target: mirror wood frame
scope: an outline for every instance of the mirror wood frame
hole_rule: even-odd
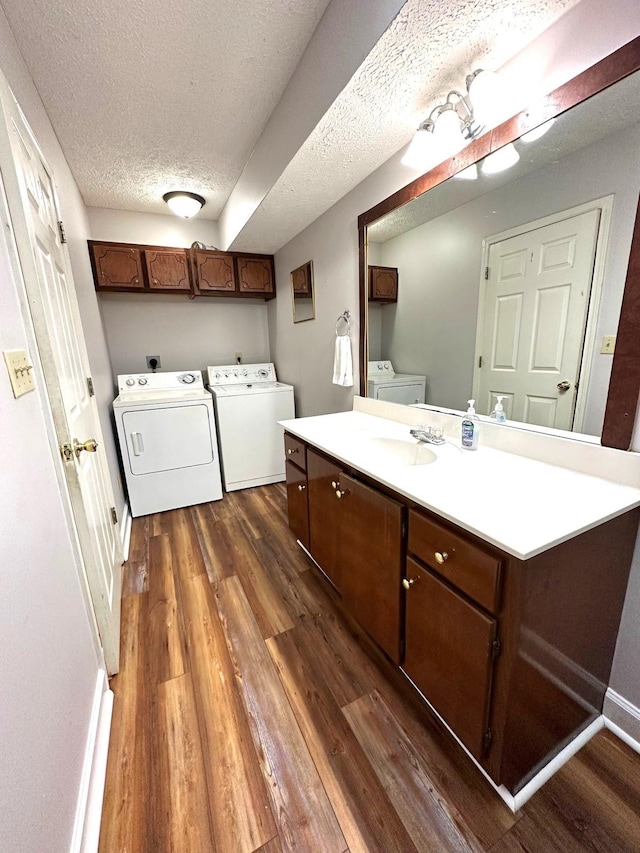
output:
[[[359,246],[360,305],[359,310],[360,332],[359,360],[360,374],[360,394],[366,397],[367,383],[367,226],[388,213],[416,198],[506,144],[517,140],[523,133],[577,105],[640,69],[640,36],[584,71],[546,96],[536,109],[534,121],[526,109],[472,142],[463,150],[440,164],[359,216],[358,220]],[[626,450],[630,448],[640,392],[640,200],[634,228],[622,302],[601,440],[601,445]]]

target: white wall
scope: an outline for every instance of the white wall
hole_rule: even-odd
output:
[[[98,298],[104,323],[114,378],[123,373],[146,372],[146,355],[160,355],[162,370],[205,369],[208,364],[234,363],[234,352],[243,352],[243,362],[270,360],[266,302],[256,299],[247,300],[201,297],[192,300],[186,295],[100,294]],[[208,245],[217,245],[217,224],[204,220],[183,220],[171,215],[165,216],[90,208],[88,212],[92,239],[182,247],[189,247],[196,239]]]
[[[399,372],[427,374],[427,403],[462,409],[472,390],[483,239],[554,213],[564,211],[605,196],[614,195],[610,240],[606,259],[596,340],[616,333],[640,188],[640,125],[633,126],[499,188],[378,246],[382,265],[399,267],[399,302],[382,310],[382,358],[390,358]],[[613,357],[600,354],[598,346],[593,357],[584,423],[580,432],[600,436]]]
[[[330,369],[332,357],[335,318],[347,306],[357,317],[358,301],[358,269],[357,216],[409,182],[416,175],[400,165],[400,156],[396,155],[276,254],[276,267],[281,289],[288,287],[288,273],[306,260],[313,260],[316,280],[316,320],[294,328],[290,314],[290,306],[286,299],[279,299],[269,307],[270,332],[272,356],[278,363],[282,379],[297,384],[298,414],[307,415],[350,409],[352,393],[331,385]],[[582,0],[505,67],[505,73],[521,90],[523,107],[533,91],[548,92],[640,34],[640,4],[635,0]],[[640,669],[637,663],[640,656],[640,552],[636,549],[611,680],[613,688],[640,708]],[[352,328],[355,364],[357,360],[358,328]],[[634,448],[640,451],[640,429],[636,429]]]
[[[2,697],[0,704],[1,749],[0,754],[0,851],[58,851],[69,850],[99,659],[69,536],[46,427],[47,405],[38,390],[14,400],[4,360],[0,364],[0,445],[6,449],[0,468],[0,674]],[[4,230],[0,238],[0,349],[28,349],[27,337],[9,263]],[[36,375],[38,386],[43,384],[39,371]]]

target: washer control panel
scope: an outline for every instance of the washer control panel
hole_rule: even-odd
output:
[[[213,366],[207,368],[208,385],[227,385],[252,384],[266,382],[276,382],[277,378],[274,363],[261,363],[259,364],[240,364]]]
[[[181,394],[188,390],[204,389],[202,371],[189,371],[118,375],[118,390],[119,394],[125,394],[151,392],[156,393],[161,392]]]

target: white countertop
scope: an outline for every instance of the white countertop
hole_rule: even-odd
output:
[[[285,430],[417,503],[514,556],[524,560],[640,505],[640,489],[482,445],[482,431],[477,451],[462,450],[458,439],[448,437],[444,446],[425,445],[438,457],[434,462],[424,465],[399,464],[387,455],[384,439],[407,441],[418,444],[410,435],[408,425],[358,411],[281,421]]]

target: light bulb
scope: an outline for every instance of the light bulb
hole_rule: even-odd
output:
[[[517,163],[520,157],[512,143],[511,142],[489,155],[484,159],[481,166],[481,170],[483,174],[494,174],[506,170]]]
[[[555,117],[534,128],[520,137],[520,141],[527,143],[533,142],[544,136],[555,122]]]
[[[494,127],[505,118],[505,96],[502,81],[496,73],[492,71],[481,70],[468,82],[468,91],[473,110],[474,119],[480,125],[490,128]]]
[[[412,168],[423,169],[427,168],[433,152],[434,146],[433,124],[429,122],[423,122],[418,129],[415,134],[401,161],[402,165],[408,166]]]
[[[454,179],[463,180],[475,180],[478,178],[478,174],[477,165],[473,163],[463,170],[459,172],[454,175]]]
[[[437,141],[442,148],[447,148],[463,141],[461,130],[461,123],[456,109],[452,107],[441,111],[436,120],[434,134]]]

